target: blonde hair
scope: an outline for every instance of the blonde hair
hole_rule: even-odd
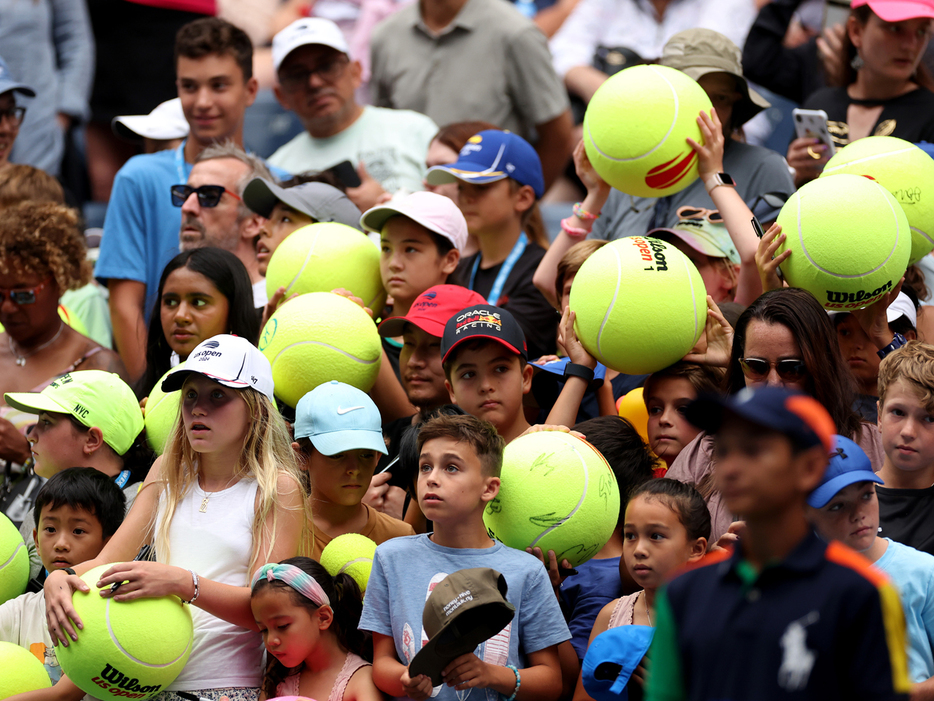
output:
[[[585,261],[597,250],[609,242],[605,240],[591,239],[576,243],[567,251],[558,263],[555,284],[556,298],[560,304],[565,282],[568,277],[576,276]]]
[[[238,391],[249,408],[252,419],[247,433],[244,437],[241,462],[237,465],[235,476],[241,479],[250,478],[257,480],[259,501],[251,529],[253,543],[248,571],[252,573],[261,562],[259,548],[265,536],[272,536],[276,529],[276,510],[283,507],[278,498],[278,478],[284,473],[291,477],[301,493],[304,514],[299,555],[311,554],[313,524],[310,501],[285,422],[270,399],[251,387]],[[161,519],[153,527],[156,550],[159,561],[168,563],[170,558],[169,529],[179,502],[190,490],[198,477],[199,455],[191,448],[182,419],[182,401],[173,430],[168,439],[163,456],[163,477],[161,498],[157,512]],[[267,528],[266,521],[270,513],[274,515],[271,532]]]
[[[916,340],[907,342],[904,346],[886,356],[880,364],[878,376],[879,406],[883,408],[887,390],[895,382],[902,380],[913,387],[919,393],[921,404],[929,414],[934,414],[934,346]]]

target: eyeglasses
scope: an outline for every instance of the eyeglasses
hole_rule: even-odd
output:
[[[338,79],[342,74],[345,67],[349,62],[348,57],[339,57],[321,63],[311,70],[291,70],[280,74],[279,81],[284,90],[294,92],[307,86],[312,76],[318,76],[322,81],[330,83]]]
[[[773,363],[762,358],[740,358],[739,363],[746,378],[754,380],[761,380],[767,377],[773,366],[782,380],[788,382],[797,382],[803,379],[807,374],[807,369],[804,362],[798,359],[783,359]]]
[[[50,277],[34,287],[28,288],[0,288],[0,304],[8,297],[15,305],[30,305],[35,303],[37,298],[37,293],[46,287],[53,279]]]
[[[210,208],[216,207],[225,193],[229,194],[237,200],[242,201],[240,196],[221,185],[205,185],[195,188],[183,184],[171,186],[171,192],[172,204],[177,207],[181,207],[193,193],[197,194],[198,202],[201,207]]]
[[[26,111],[26,107],[20,106],[14,106],[4,110],[0,110],[0,122],[4,121],[4,119],[11,119],[17,127],[22,124]]]
[[[719,211],[687,205],[679,207],[676,213],[679,220],[702,220],[706,219],[710,224],[723,224],[723,219]]]
[[[775,210],[780,210],[790,197],[790,194],[782,192],[767,192],[757,196],[750,207],[750,210],[757,216],[761,218],[766,214],[770,214]]]

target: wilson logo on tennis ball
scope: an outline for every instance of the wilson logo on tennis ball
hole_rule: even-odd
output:
[[[141,686],[138,679],[128,677],[106,662],[104,668],[99,675],[92,678],[92,682],[112,695],[132,699],[141,699],[151,695],[161,689],[162,685],[157,684],[153,685]]]
[[[640,237],[632,237],[632,242],[639,251],[641,259],[646,262],[655,264],[643,269],[647,270],[668,271],[667,262],[664,252],[666,248],[659,240],[647,239]]]
[[[823,306],[828,309],[836,309],[857,308],[866,306],[880,296],[892,288],[892,281],[890,280],[878,288],[870,292],[865,292],[861,290],[854,293],[826,291],[827,297],[827,302]]]
[[[682,153],[672,159],[649,170],[645,177],[645,184],[652,189],[663,190],[671,187],[683,179],[689,172],[697,156],[696,152],[692,149],[686,155]]]

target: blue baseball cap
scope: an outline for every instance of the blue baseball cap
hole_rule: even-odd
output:
[[[11,74],[7,64],[4,59],[0,56],[0,94],[11,91],[15,91],[23,94],[29,97],[35,97],[36,93],[32,88],[15,80]]]
[[[543,196],[545,187],[540,158],[535,150],[524,138],[507,131],[487,130],[470,137],[460,152],[457,161],[452,164],[432,167],[427,173],[426,182],[431,185],[438,185],[460,181],[479,184],[490,183],[509,178],[532,188],[538,200]]]
[[[655,629],[649,626],[633,625],[625,625],[609,629],[597,636],[588,648],[582,666],[582,682],[587,693],[596,701],[626,701],[628,694],[626,687],[633,672],[640,663],[647,652],[653,640]]]
[[[302,397],[295,408],[294,438],[308,437],[317,451],[325,455],[333,455],[350,450],[367,449],[388,454],[381,430],[381,416],[373,400],[365,393],[350,385],[335,380],[320,385]]]
[[[830,455],[829,463],[824,474],[821,484],[811,493],[807,500],[809,505],[818,509],[824,507],[839,491],[852,484],[869,481],[879,484],[884,484],[883,480],[873,472],[871,462],[865,452],[854,441],[839,435],[835,435],[835,449]]]

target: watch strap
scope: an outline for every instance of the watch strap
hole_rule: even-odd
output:
[[[584,365],[568,362],[565,366],[563,374],[565,378],[573,376],[581,378],[589,383],[593,381],[594,377],[594,370]]]

